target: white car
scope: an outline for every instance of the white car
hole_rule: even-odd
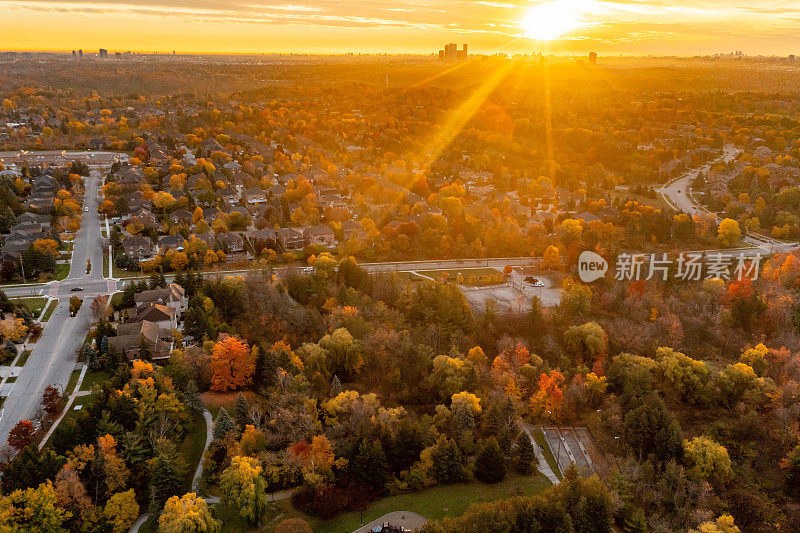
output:
[[[86,206],[84,209],[85,212],[88,212],[89,210],[88,206],[87,208]]]

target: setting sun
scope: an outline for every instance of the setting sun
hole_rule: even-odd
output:
[[[530,9],[521,23],[526,37],[537,40],[547,41],[556,39],[577,28],[584,26],[586,22],[584,16],[586,12],[587,2],[583,0],[552,0],[538,4]]]

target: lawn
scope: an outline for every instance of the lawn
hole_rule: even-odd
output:
[[[15,376],[11,376],[6,379],[6,383],[15,383],[17,379],[17,377]]]
[[[34,318],[38,318],[41,314],[47,301],[47,297],[27,297],[25,298],[15,298],[11,300],[14,302],[23,304],[32,314]]]
[[[71,394],[75,387],[81,371],[79,369],[75,369],[71,374],[64,393],[64,397],[68,397]]]
[[[103,270],[102,272],[103,276],[106,276],[108,272],[109,261],[109,257],[107,253],[103,253]]]
[[[91,390],[94,385],[102,385],[103,382],[108,380],[112,377],[108,372],[100,371],[95,372],[87,372],[84,376],[81,386],[80,390]]]
[[[184,492],[189,492],[191,488],[191,482],[199,461],[204,449],[206,438],[206,425],[202,414],[194,417],[190,427],[191,428],[177,448],[178,454],[182,457],[186,464],[187,468],[187,474],[184,478]]]
[[[41,319],[41,322],[45,322],[49,320],[50,317],[59,303],[59,299],[55,299],[51,301],[51,302],[48,306],[43,315]]]
[[[557,462],[547,441],[541,429],[536,429],[533,433],[534,439],[535,441],[543,451],[544,456],[546,461],[555,475],[560,479],[564,479],[558,467]]]
[[[237,392],[231,392],[221,393],[208,391],[200,394],[201,398],[214,418],[215,418],[221,407],[225,407],[229,414],[233,417],[233,409],[235,400],[239,393]],[[249,391],[243,391],[243,393],[248,402],[252,402],[257,397],[256,393]]]
[[[418,492],[386,497],[378,500],[369,505],[363,514],[364,523],[371,522],[390,512],[401,510],[415,512],[430,520],[434,520],[449,516],[459,516],[473,503],[499,500],[521,494],[530,495],[536,494],[551,485],[545,476],[539,474],[532,476],[509,475],[506,480],[493,485],[476,482],[470,483],[435,487]],[[326,522],[303,514],[293,508],[289,500],[275,503],[276,511],[281,515],[279,520],[299,516],[309,522],[315,532],[328,533],[337,533],[355,531],[360,525],[360,512],[346,513]]]
[[[20,367],[24,366],[26,363],[31,353],[31,350],[25,350],[17,361],[15,365],[15,366]]]
[[[65,279],[68,275],[70,270],[70,262],[65,264],[57,264],[52,275],[52,280],[61,280]]]
[[[476,286],[482,286],[504,283],[504,276],[499,270],[492,268],[465,268],[463,269],[415,271],[420,275],[437,280],[458,281],[461,285]]]

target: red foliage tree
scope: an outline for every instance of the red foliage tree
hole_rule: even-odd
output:
[[[35,429],[30,421],[24,420],[20,420],[10,432],[8,439],[8,444],[18,451],[32,443],[35,432]]]

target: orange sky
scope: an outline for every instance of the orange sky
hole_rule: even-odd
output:
[[[742,50],[750,54],[800,54],[800,0],[768,0],[749,6],[743,1],[667,0],[399,0],[226,0],[0,0],[0,49],[21,50],[95,50],[102,47],[112,50],[243,53],[306,52],[312,53],[373,52],[427,53],[439,49],[444,42],[468,43],[475,53],[534,51],[543,45],[527,37],[521,22],[540,3],[556,2],[543,11],[557,17],[566,16],[572,29],[549,44],[553,52],[582,53],[592,50],[608,54],[694,55]]]

